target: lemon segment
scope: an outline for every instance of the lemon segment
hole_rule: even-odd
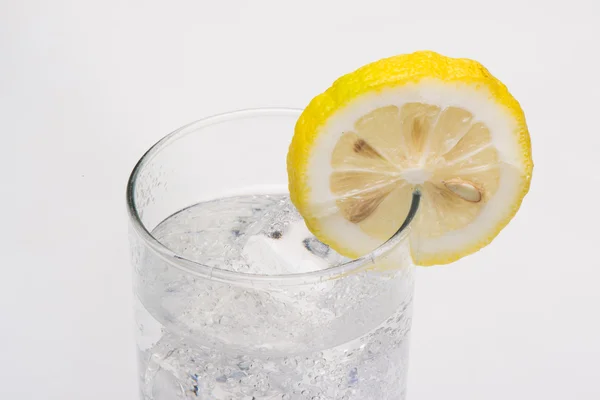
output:
[[[528,190],[533,166],[529,135],[522,110],[506,88],[478,63],[472,60],[448,58],[432,52],[418,52],[377,61],[341,78],[325,92],[314,99],[299,118],[288,156],[289,187],[292,201],[305,219],[308,227],[319,239],[345,256],[358,257],[373,250],[394,234],[407,215],[413,190],[419,185],[422,192],[421,207],[411,226],[410,245],[414,262],[420,265],[446,264],[472,253],[487,245],[514,216]]]

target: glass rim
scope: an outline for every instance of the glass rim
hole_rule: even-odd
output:
[[[165,147],[189,134],[189,128],[202,129],[220,123],[234,120],[259,117],[288,116],[299,116],[303,109],[274,107],[272,108],[250,108],[222,113],[200,119],[183,126],[166,135],[149,148],[138,161],[132,171],[127,182],[126,194],[127,210],[130,223],[136,233],[153,252],[169,264],[187,273],[209,279],[241,285],[247,285],[251,286],[276,284],[282,286],[298,285],[335,279],[360,270],[373,264],[376,259],[388,253],[400,243],[405,240],[409,229],[405,230],[364,256],[317,271],[274,275],[256,274],[237,272],[209,266],[186,258],[171,250],[153,236],[142,221],[135,204],[135,190],[138,176],[145,166]]]

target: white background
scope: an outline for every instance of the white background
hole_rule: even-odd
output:
[[[0,153],[2,224],[0,231],[0,399],[99,399],[132,400],[137,395],[124,194],[126,179],[137,158],[161,136],[194,119],[234,109],[259,106],[304,106],[338,76],[384,56],[424,49],[477,59],[508,85],[527,113],[536,164],[531,190],[516,218],[490,247],[453,265],[419,270],[411,359],[409,400],[530,400],[600,400],[600,80],[600,7],[595,0],[547,1],[418,0],[308,1],[55,1],[0,0]]]

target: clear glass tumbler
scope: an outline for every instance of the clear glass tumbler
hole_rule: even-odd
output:
[[[414,275],[405,239],[401,238],[356,261],[343,258],[311,235],[287,197],[286,154],[300,110],[285,109],[260,109],[234,112],[204,119],[175,131],[154,145],[138,162],[128,182],[127,196],[134,281],[141,400],[203,399],[214,400],[405,400],[409,332],[411,324]]]

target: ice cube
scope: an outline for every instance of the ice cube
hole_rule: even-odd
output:
[[[284,229],[279,229],[251,236],[244,247],[242,254],[249,267],[247,272],[271,275],[309,272],[328,268],[332,265],[327,257],[329,253],[329,248],[315,239],[307,228],[303,220],[298,220],[286,225]],[[277,232],[274,236],[273,232]]]
[[[255,210],[254,220],[249,223],[244,229],[243,233],[246,238],[261,234],[274,239],[280,238],[283,234],[289,224],[302,219],[302,218],[288,198],[272,199],[272,203],[267,205],[260,210]]]

